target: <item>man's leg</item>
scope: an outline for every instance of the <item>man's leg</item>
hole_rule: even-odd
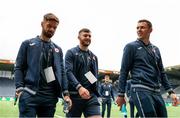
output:
[[[106,100],[104,98],[102,101],[102,116],[103,118],[105,113],[106,107]]]
[[[84,104],[87,102],[79,97],[71,97],[72,102],[72,106],[68,113],[67,112],[66,117],[70,118],[75,117],[81,117],[84,105]]]
[[[129,101],[130,109],[130,114],[131,118],[134,118],[134,106],[135,108],[133,101],[131,100]]]
[[[110,98],[107,102],[107,118],[110,118],[111,110],[111,100]]]
[[[86,101],[86,103],[84,109],[84,117],[88,118],[86,117],[91,118],[89,117],[96,118],[101,118],[100,107],[100,103],[98,101],[97,97],[94,95],[92,95],[92,97]]]
[[[51,118],[55,116],[54,115],[56,110],[56,105],[53,105],[49,106],[42,106],[38,107],[37,112],[37,116],[40,117],[46,117],[50,118],[51,116]]]
[[[19,117],[36,117],[36,105],[34,101],[36,101],[36,98],[27,92],[25,91],[23,91],[19,99]]]
[[[149,91],[143,90],[140,89],[140,90],[136,88],[134,88],[133,87],[131,96],[137,109],[138,113],[140,117],[157,117],[157,116],[156,110],[154,106],[155,102],[154,104],[154,98],[153,100],[152,95],[153,93]]]
[[[156,95],[155,97],[154,95],[156,106],[157,116],[160,117],[166,118],[168,115],[167,116],[167,111],[165,103],[161,95]]]
[[[58,102],[58,98],[48,98],[44,96],[37,96],[38,101],[37,99],[38,104],[37,109],[37,116],[40,117],[54,117],[54,114],[56,110],[56,103]]]

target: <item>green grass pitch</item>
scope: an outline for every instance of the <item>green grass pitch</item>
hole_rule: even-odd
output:
[[[0,103],[0,117],[6,118],[7,117],[18,117],[18,105],[14,106],[14,101],[5,101],[1,100]],[[171,117],[175,118],[180,117],[180,105],[179,107],[167,106],[168,116],[168,117],[172,118]],[[113,104],[112,106],[111,113],[111,117],[114,118],[112,117],[117,118],[123,118],[123,114],[119,111],[119,107],[117,107],[117,106]],[[61,102],[58,102],[56,110],[55,117],[56,118],[64,117],[65,115],[62,111],[62,109],[63,107]],[[127,113],[128,117],[130,116],[129,113],[129,105],[127,105],[128,115]],[[106,114],[105,115],[106,117]]]

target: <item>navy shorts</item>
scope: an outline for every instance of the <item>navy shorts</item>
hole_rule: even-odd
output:
[[[80,96],[76,96],[78,95],[74,96],[71,96],[72,103],[72,107],[69,112],[69,113],[65,115],[68,117],[81,117],[83,112],[84,117],[88,117],[96,115],[101,115],[100,110],[100,103],[98,101],[97,96],[93,95],[91,95],[91,98],[87,100],[80,98]]]

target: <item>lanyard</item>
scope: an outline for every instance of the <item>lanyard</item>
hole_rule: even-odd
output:
[[[154,51],[152,51],[145,46],[141,41],[137,40],[142,47],[143,45],[143,47],[146,51],[146,53],[147,51],[149,55],[153,57],[156,67],[159,73],[160,76],[161,72],[159,68],[156,55]],[[152,48],[153,48],[153,47],[152,46]]]
[[[42,41],[41,43],[42,47],[42,52],[41,52],[44,58],[46,65],[47,68],[50,64],[50,60],[52,52],[51,46],[49,44],[48,46],[48,51],[46,46],[45,48],[45,43],[44,45]]]

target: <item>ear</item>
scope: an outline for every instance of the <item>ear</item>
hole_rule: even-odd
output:
[[[151,28],[150,31],[150,33],[154,30]]]
[[[80,36],[78,34],[78,39],[80,39]]]
[[[43,20],[41,23],[41,27],[43,27]]]

